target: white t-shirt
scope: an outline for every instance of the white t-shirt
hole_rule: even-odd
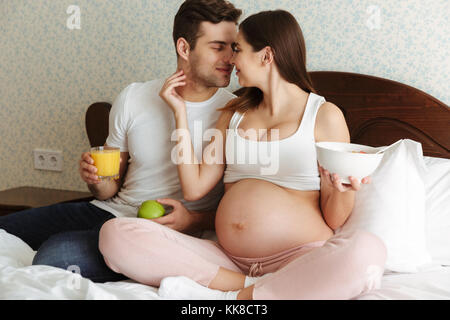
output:
[[[136,217],[139,207],[143,201],[160,198],[172,198],[180,201],[190,210],[208,211],[215,210],[223,194],[223,181],[219,182],[211,192],[198,201],[188,202],[184,200],[178,176],[177,167],[171,158],[172,151],[176,144],[171,138],[172,134],[176,128],[173,113],[167,104],[160,98],[159,93],[164,81],[159,79],[142,83],[132,83],[119,94],[112,106],[109,118],[109,135],[106,141],[107,146],[120,147],[121,152],[129,152],[129,163],[123,186],[114,197],[105,201],[94,200],[90,203],[119,217]],[[208,101],[194,103],[186,101],[187,117],[195,154],[198,160],[202,160],[202,151],[209,142],[209,138],[202,142],[203,132],[210,128],[214,128],[220,114],[216,109],[224,106],[236,96],[224,89],[220,88]]]

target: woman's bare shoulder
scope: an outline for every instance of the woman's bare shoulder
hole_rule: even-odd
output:
[[[234,113],[234,111],[232,110],[222,110],[219,116],[217,123],[216,128],[220,129],[224,129],[228,128],[228,125]]]
[[[334,104],[330,102],[324,102],[320,107],[317,114],[317,120],[315,121],[324,121],[328,122],[330,121],[332,122],[345,120],[343,113],[339,107]]]
[[[348,129],[344,115],[342,111],[339,107],[334,104],[330,102],[326,102],[321,105],[318,111],[316,119],[315,127],[315,131],[316,141],[349,141],[349,136]]]

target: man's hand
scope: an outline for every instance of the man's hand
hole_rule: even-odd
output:
[[[180,70],[167,79],[164,84],[159,94],[162,99],[167,103],[174,113],[174,114],[178,114],[185,111],[186,108],[184,99],[176,92],[176,87],[178,87],[186,85],[186,75],[184,75],[184,71]]]
[[[119,179],[115,180],[99,180],[97,173],[97,168],[95,167],[93,158],[91,156],[90,152],[83,153],[79,162],[79,173],[82,179],[87,185],[89,189],[95,198],[99,200],[105,200],[113,197],[119,190],[126,174],[129,156],[128,152],[120,152],[120,160]]]
[[[181,232],[186,233],[194,232],[198,230],[196,223],[199,219],[196,219],[196,214],[190,212],[185,208],[181,202],[170,198],[163,199],[157,199],[157,203],[158,202],[163,205],[168,205],[174,207],[172,212],[161,217],[160,218],[152,219],[152,221],[159,223],[177,231]]]
[[[84,152],[81,157],[81,159],[79,162],[79,172],[81,177],[84,182],[90,185],[98,184],[103,181],[98,178],[97,171],[98,170],[94,164],[94,160],[91,156],[90,152]],[[120,163],[122,163],[122,157],[120,157]]]
[[[84,182],[91,185],[93,184],[97,184],[101,182],[98,178],[97,173],[96,175],[97,169],[94,165],[94,161],[91,156],[90,152],[86,152],[82,154],[81,159],[79,162],[79,172],[81,177]]]

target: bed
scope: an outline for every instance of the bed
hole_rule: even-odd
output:
[[[400,139],[410,139],[421,143],[423,150],[423,158],[426,165],[433,170],[427,182],[427,210],[435,213],[426,212],[431,254],[434,263],[427,268],[416,272],[386,272],[383,276],[380,288],[365,293],[355,298],[359,300],[412,299],[450,299],[450,240],[450,194],[450,110],[448,106],[422,91],[397,82],[372,76],[341,72],[320,72],[310,72],[315,87],[318,93],[341,108],[346,118],[353,143],[377,146],[389,145]],[[81,277],[75,270],[64,270],[46,266],[31,266],[35,252],[21,240],[0,229],[0,299],[125,299],[136,300],[143,299],[156,300],[160,299],[157,288],[142,285],[131,280],[99,284]],[[209,231],[203,234],[204,238],[215,239],[214,233]],[[428,227],[431,220],[436,228]],[[440,249],[431,248],[431,242]]]

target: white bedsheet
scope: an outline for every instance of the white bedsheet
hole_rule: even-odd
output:
[[[31,248],[20,239],[0,229],[0,299],[125,299],[129,300],[150,299],[160,299],[157,288],[147,286],[131,281],[108,282],[103,284],[95,283],[72,272],[48,266],[32,266],[31,263],[35,253]],[[450,267],[438,267],[431,271],[412,274],[389,274],[383,276],[381,288],[362,295],[356,298],[362,300],[375,299],[450,299]]]

